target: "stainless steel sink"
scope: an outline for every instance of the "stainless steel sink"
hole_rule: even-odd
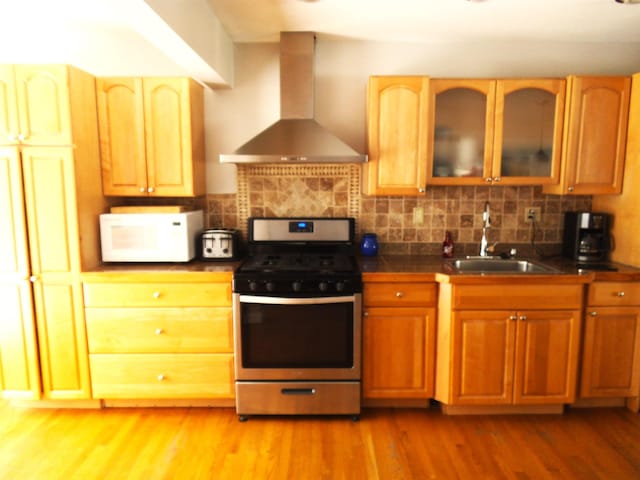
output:
[[[461,273],[494,273],[517,274],[530,274],[553,273],[558,273],[556,269],[542,264],[524,260],[493,258],[471,258],[469,259],[460,259],[455,261],[453,265],[456,270]]]

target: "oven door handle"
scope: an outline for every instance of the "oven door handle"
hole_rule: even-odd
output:
[[[352,303],[356,301],[356,296],[350,296],[324,297],[301,298],[279,297],[258,296],[246,295],[240,295],[239,298],[240,303],[266,304],[281,305],[313,305],[322,304],[345,303]]]

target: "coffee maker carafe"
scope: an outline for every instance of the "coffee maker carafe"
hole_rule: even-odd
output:
[[[578,212],[565,212],[563,242],[563,255],[576,260],[578,264],[590,264],[606,262],[609,260],[609,254],[612,248],[610,235],[611,217],[608,213]]]

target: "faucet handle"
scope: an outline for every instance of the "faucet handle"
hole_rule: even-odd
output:
[[[498,242],[495,242],[491,245],[487,246],[486,251],[490,253],[494,253],[495,249],[496,246]]]

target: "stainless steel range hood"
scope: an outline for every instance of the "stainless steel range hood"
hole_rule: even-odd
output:
[[[357,152],[314,120],[314,61],[315,35],[311,32],[281,32],[280,41],[280,81],[281,119],[254,137],[231,154],[220,154],[220,163],[361,163],[367,161],[367,156]]]

